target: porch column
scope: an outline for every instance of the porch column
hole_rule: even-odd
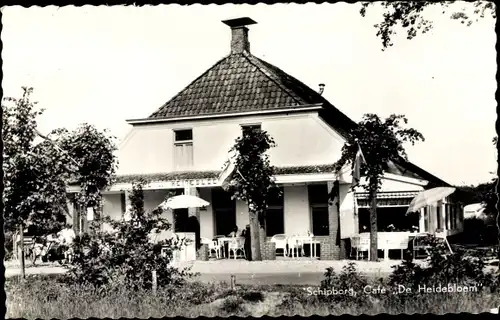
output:
[[[73,214],[72,215],[73,230],[75,233],[75,235],[79,235],[81,231],[80,215],[80,211],[78,206],[74,198],[74,196],[73,196],[69,199],[68,199],[70,203],[70,206],[72,209]]]
[[[187,231],[195,233],[195,239],[196,243],[195,245],[195,249],[197,252],[201,244],[200,231],[201,233],[200,218],[200,208],[188,208],[188,222]],[[199,193],[197,187],[185,186],[184,189],[184,194],[199,197]]]
[[[442,228],[444,233],[446,234],[446,233],[449,228],[449,214],[447,210],[447,206],[446,201],[442,201],[441,204],[441,209],[442,215],[441,213],[443,224],[442,223],[443,228]]]
[[[326,241],[321,243],[320,252],[321,257],[319,258],[322,260],[340,260],[341,256],[340,234],[339,233],[340,230],[339,225],[340,223],[339,208],[336,200],[333,202],[329,202],[328,206],[329,228],[329,235]],[[327,181],[328,195],[334,187],[334,181]]]
[[[419,232],[426,232],[425,227],[425,208],[423,208],[419,210]]]
[[[124,206],[122,212],[122,218],[124,218],[126,213],[127,213],[128,208],[131,206],[131,202],[129,198],[131,191],[129,190],[124,190],[124,194],[123,192],[124,197],[123,204]]]

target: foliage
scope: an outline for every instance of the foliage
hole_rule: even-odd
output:
[[[71,133],[65,129],[53,130],[51,138],[44,137],[37,130],[37,119],[44,111],[36,109],[36,103],[29,100],[34,89],[23,87],[23,94],[21,98],[5,98],[2,102],[3,116],[4,160],[3,167],[5,174],[5,190],[3,196],[5,207],[5,224],[6,230],[13,232],[22,224],[28,228],[28,233],[34,236],[35,242],[43,247],[47,247],[47,236],[56,233],[65,227],[68,213],[67,207],[66,186],[71,179],[77,179],[82,187],[83,197],[87,203],[98,198],[101,189],[108,185],[114,172],[115,160],[113,153],[115,147],[112,138],[88,124],[83,124]],[[37,136],[43,137],[43,142],[37,144],[35,140]]]
[[[344,294],[334,295],[321,295],[319,299],[334,300],[334,301],[341,300],[351,300],[360,302],[366,299],[363,295],[364,289],[368,284],[367,278],[357,270],[357,266],[354,262],[350,262],[343,267],[340,274],[336,274],[333,268],[327,268],[327,269],[324,275],[325,278],[321,281],[320,288],[322,290],[330,290],[334,288],[338,289],[347,290],[352,289],[355,295]]]
[[[394,287],[400,284],[407,288],[411,288],[413,293],[418,293],[418,286],[426,285],[432,287],[440,284],[444,286],[450,284],[473,286],[477,287],[479,291],[488,289],[492,292],[496,292],[499,288],[499,275],[491,272],[485,272],[485,267],[484,256],[480,254],[472,254],[460,248],[455,248],[450,254],[442,240],[430,235],[422,242],[429,246],[429,256],[427,260],[427,266],[421,266],[413,262],[411,257],[407,257],[401,265],[393,266],[394,270],[389,279],[389,284]]]
[[[427,1],[383,1],[378,3],[384,8],[383,21],[374,26],[377,30],[377,35],[382,41],[383,50],[393,45],[392,40],[396,33],[397,26],[403,28],[407,34],[407,39],[412,39],[420,33],[424,34],[430,31],[433,26],[433,22],[424,18],[424,10],[429,7],[434,6],[442,6],[442,14],[449,13],[451,19],[460,20],[462,24],[467,23],[468,26],[482,18],[488,15],[495,19],[496,17],[495,4],[491,1],[476,1],[469,3],[468,9],[473,9],[469,14],[463,5],[460,11],[449,7],[456,1],[441,1],[437,2]],[[374,4],[372,2],[363,2],[360,12],[361,16],[365,17],[368,7]]]
[[[28,277],[29,281],[20,281],[16,278],[8,278],[5,285],[7,299],[6,303],[7,311],[6,318],[46,319],[51,318],[61,319],[82,318],[156,318],[178,316],[193,318],[198,316],[219,317],[225,315],[223,311],[212,304],[223,292],[227,292],[229,285],[188,282],[180,287],[171,286],[159,287],[156,294],[144,289],[134,290],[124,287],[119,290],[104,291],[94,286],[77,284],[65,279],[61,276],[36,275]],[[281,303],[270,309],[267,315],[274,316],[284,315],[288,316],[295,315],[308,316],[312,315],[369,314],[431,313],[436,314],[455,313],[459,312],[480,313],[500,304],[500,295],[483,291],[475,294],[425,294],[412,296],[410,301],[404,302],[399,299],[401,295],[389,295],[359,303],[355,301],[334,302],[325,300],[321,302],[316,296],[308,294],[303,286],[282,285],[254,286],[251,291],[278,292],[283,297]],[[249,314],[245,307],[236,311],[236,316],[260,316],[260,314]],[[237,291],[232,295],[239,295],[245,300],[246,286],[242,286],[242,294]]]
[[[474,203],[481,203],[485,206],[485,210],[487,213],[496,214],[497,212],[496,205],[497,199],[497,195],[495,190],[498,179],[496,178],[489,182],[479,184],[475,186],[472,185],[468,186],[457,186],[456,194],[456,198],[460,201],[466,205]]]
[[[242,298],[238,296],[228,296],[224,301],[221,307],[221,309],[228,313],[232,314],[243,311],[242,310],[242,306],[244,302],[243,298]]]
[[[424,141],[423,135],[415,129],[401,127],[400,122],[408,123],[407,118],[403,115],[397,115],[393,114],[384,120],[380,119],[376,114],[366,114],[363,119],[351,133],[348,139],[341,149],[342,154],[340,159],[336,162],[335,168],[338,173],[346,164],[353,163],[359,146],[367,162],[361,165],[361,175],[367,177],[368,184],[363,186],[365,190],[371,194],[380,190],[383,173],[388,170],[388,163],[391,161],[398,162],[400,158],[407,159],[407,155],[403,144],[409,142],[413,145],[418,140]]]
[[[19,225],[29,226],[35,236],[42,236],[59,231],[65,226],[66,202],[66,182],[72,169],[68,155],[60,153],[52,144],[46,143],[35,145],[34,141],[37,134],[36,127],[36,118],[44,112],[35,108],[36,104],[29,99],[34,89],[23,87],[23,94],[21,98],[4,98],[2,105],[3,113],[3,129],[2,133],[4,144],[3,154],[4,160],[3,164],[5,189],[3,195],[5,219],[5,230],[15,231]]]
[[[244,130],[242,136],[237,138],[234,146],[230,149],[230,153],[236,151],[237,155],[235,162],[235,166],[241,174],[234,173],[232,179],[229,191],[233,193],[233,197],[247,202],[250,210],[258,214],[261,222],[265,215],[269,199],[273,192],[278,193],[279,191],[274,181],[275,168],[270,165],[269,158],[266,152],[276,144],[266,131],[259,129],[252,130]]]
[[[74,131],[70,132],[65,129],[57,129],[51,133],[56,136],[55,139],[64,151],[65,150],[73,159],[77,159],[78,166],[72,175],[81,188],[77,201],[83,208],[90,207],[99,207],[102,199],[101,192],[104,188],[110,185],[118,164],[115,153],[116,148],[115,137],[110,135],[108,130],[100,131],[90,124],[85,123],[78,126]]]
[[[160,318],[166,316],[183,316],[192,317],[204,314],[208,316],[217,316],[222,312],[217,309],[212,310],[206,307],[220,291],[226,290],[226,287],[219,284],[207,284],[195,282],[188,282],[181,286],[170,285],[158,288],[156,294],[152,294],[151,290],[122,287],[114,290],[108,290],[88,284],[86,285],[73,282],[71,278],[62,275],[54,276],[36,275],[38,276],[28,276],[28,281],[19,282],[17,278],[6,279],[7,301],[7,318],[43,319],[48,318],[65,319],[76,318],[136,318],[145,319],[151,317]]]
[[[108,286],[117,287],[123,286],[136,289],[143,288],[151,288],[152,282],[152,271],[156,269],[158,285],[180,284],[184,281],[184,277],[188,275],[185,270],[179,270],[172,266],[173,252],[185,244],[185,239],[173,239],[155,240],[160,233],[165,232],[171,229],[171,224],[165,219],[161,217],[163,211],[160,207],[151,211],[144,211],[143,192],[141,183],[135,183],[130,198],[132,204],[131,221],[114,221],[107,217],[102,220],[113,228],[113,232],[100,231],[95,224],[93,232],[76,237],[73,243],[72,248],[74,258],[68,266],[72,278],[78,283],[94,285],[98,287]]]
[[[478,218],[474,217],[469,219],[464,219],[463,224],[463,231],[460,235],[460,243],[467,244],[492,245],[497,243],[496,234],[497,236],[497,231],[494,225],[489,221],[483,218]]]
[[[235,165],[237,172],[233,173],[231,182],[227,190],[233,194],[232,198],[235,198],[246,202],[249,208],[251,236],[252,255],[252,259],[256,260],[260,260],[260,254],[259,229],[265,225],[265,216],[269,201],[273,197],[280,196],[281,192],[274,181],[275,168],[270,165],[269,157],[266,153],[269,149],[275,146],[273,138],[265,131],[258,128],[243,130],[242,136],[237,138],[234,145],[229,151],[236,153]]]

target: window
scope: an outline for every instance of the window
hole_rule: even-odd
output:
[[[270,200],[268,205],[268,209],[266,211],[266,236],[271,237],[277,234],[284,234],[284,208],[283,191],[281,188],[281,195],[274,195]]]
[[[255,130],[261,130],[261,125],[259,124],[244,124],[246,125],[241,125],[241,126],[243,133]]]
[[[187,169],[193,167],[193,137],[191,128],[184,130],[178,130],[174,131],[175,136],[174,149],[174,167],[176,170],[181,169]]]
[[[173,226],[174,232],[188,232],[187,227],[188,223],[189,213],[188,209],[174,209],[173,212]],[[175,195],[180,195],[184,194],[184,189],[174,189]]]
[[[231,194],[225,191],[221,188],[213,188],[212,191],[212,206],[214,214],[215,232],[216,235],[227,235],[231,233],[236,225],[236,201],[233,199],[231,199]]]
[[[309,206],[310,204],[312,227],[312,233],[316,236],[325,236],[329,235],[329,226],[328,193],[328,189],[326,184],[321,184],[317,185],[309,185],[308,188]]]

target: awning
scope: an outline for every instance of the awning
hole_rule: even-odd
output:
[[[418,192],[420,191],[404,191],[400,192],[378,192],[377,195],[377,199],[388,199],[407,198],[413,198],[420,193]],[[359,192],[354,195],[358,199],[368,199],[369,197],[369,193],[367,192]]]
[[[409,191],[405,192],[383,192],[377,193],[377,207],[384,207],[405,206],[409,206],[412,200],[419,192],[417,191]],[[357,203],[359,207],[371,207],[368,199],[368,193],[356,193],[355,196]]]

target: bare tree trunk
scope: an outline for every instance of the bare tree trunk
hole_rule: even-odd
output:
[[[20,230],[20,241],[19,245],[20,253],[20,262],[21,272],[21,276],[24,280],[25,276],[25,262],[24,243],[24,231],[23,224],[21,224],[20,227],[19,232]]]
[[[497,201],[497,206],[496,204],[497,209],[497,213],[496,222],[498,233],[497,237],[498,243],[497,253],[498,263],[499,271],[500,269],[500,212],[498,212],[498,208],[500,207],[500,199],[498,200]]]
[[[378,257],[377,233],[377,212],[376,210],[377,206],[376,191],[372,191],[370,195],[371,202],[370,211],[370,261],[377,261]]]
[[[259,219],[258,221],[257,213],[252,210],[249,210],[250,233],[251,243],[251,253],[252,261],[261,261],[262,259],[260,249],[260,235],[259,237],[260,230]]]

